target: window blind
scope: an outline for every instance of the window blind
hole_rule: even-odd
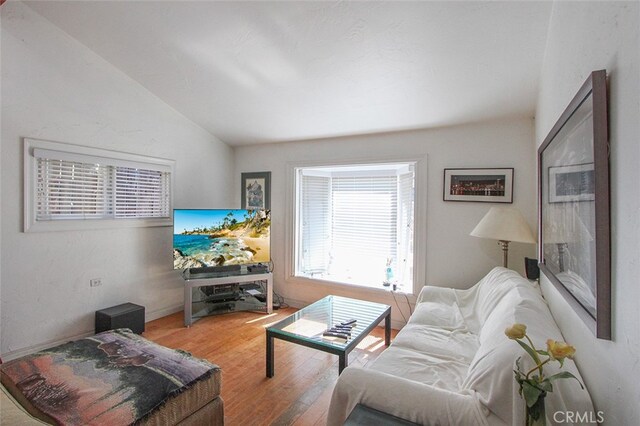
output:
[[[38,158],[37,165],[36,220],[73,219],[92,219],[108,217],[113,208],[112,193],[112,174],[110,168],[101,165],[68,161]]]
[[[412,164],[405,163],[382,166],[374,165],[297,169],[298,187],[297,216],[298,220],[296,273],[301,275],[371,286],[380,286],[384,279],[388,260],[394,272],[394,280],[410,286],[413,280],[414,169]]]
[[[330,178],[319,176],[307,176],[300,173],[300,193],[301,207],[300,211],[301,227],[301,248],[299,256],[300,269],[307,274],[320,273],[326,271],[329,261],[330,237],[329,233],[330,219]]]
[[[378,277],[383,275],[388,258],[394,263],[397,255],[397,176],[378,176],[376,177],[337,177],[332,179],[332,205],[333,203],[331,236],[332,252],[332,262],[329,273],[339,275],[358,276],[362,279],[372,271],[377,271]]]
[[[413,251],[414,219],[415,197],[414,176],[413,165],[408,172],[400,174],[399,179],[399,196],[398,245],[399,250],[397,267],[398,277],[399,282],[406,282],[410,281],[413,274]]]
[[[69,152],[66,160],[64,152],[44,150],[35,150],[36,168],[35,215],[36,221],[75,219],[170,218],[171,201],[170,172],[152,165],[147,169],[143,163],[126,162],[114,159],[111,165],[106,158],[86,156]]]
[[[169,217],[170,213],[170,177],[169,173],[153,170],[137,169],[125,167],[115,167],[115,198],[114,213],[116,218],[146,218]]]

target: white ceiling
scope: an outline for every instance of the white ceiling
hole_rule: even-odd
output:
[[[86,1],[30,1],[26,4],[144,86],[159,98],[230,145],[296,140],[452,125],[504,117],[533,116],[552,2],[217,2],[149,1],[140,2]]]

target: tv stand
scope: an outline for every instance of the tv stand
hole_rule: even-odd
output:
[[[185,327],[190,327],[194,321],[204,316],[219,313],[238,311],[254,311],[261,310],[270,315],[273,311],[273,277],[271,272],[252,273],[245,268],[227,273],[221,272],[202,272],[194,273],[189,270],[185,270],[182,275],[185,282],[184,291],[184,321]],[[264,293],[257,295],[245,289],[253,283],[258,287],[264,289]],[[209,295],[203,293],[198,295],[194,301],[194,288],[211,287],[208,291]],[[260,301],[257,296],[264,296],[265,302]],[[194,305],[199,306],[195,310]]]

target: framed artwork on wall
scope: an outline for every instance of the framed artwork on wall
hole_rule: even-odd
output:
[[[467,201],[476,202],[509,203],[513,203],[513,188],[514,168],[459,168],[457,169],[449,168],[444,170],[444,182],[443,197],[444,201]]]
[[[609,203],[609,152],[607,110],[606,72],[602,70],[592,72],[543,142],[538,151],[539,183],[539,264],[541,272],[546,276],[598,338],[611,339],[610,234]]]
[[[250,210],[257,209],[270,209],[270,188],[271,172],[253,172],[249,173],[241,173],[241,208]]]

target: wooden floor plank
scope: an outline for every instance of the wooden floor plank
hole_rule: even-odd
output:
[[[338,357],[329,354],[281,340],[275,339],[275,374],[273,378],[266,378],[265,363],[265,348],[266,344],[265,327],[290,315],[297,310],[291,308],[276,310],[272,315],[250,312],[238,312],[206,317],[196,322],[189,328],[183,327],[183,316],[181,312],[147,323],[145,337],[165,346],[183,349],[222,367],[222,396],[225,406],[225,425],[324,425],[332,392],[338,376]],[[350,353],[349,366],[363,366],[375,359],[384,349],[384,328],[377,328]],[[393,330],[392,337],[397,333]]]

